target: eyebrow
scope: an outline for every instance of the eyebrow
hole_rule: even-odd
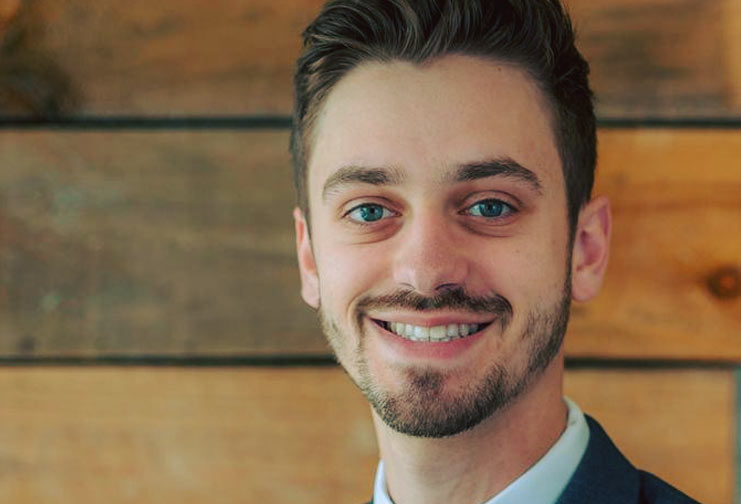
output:
[[[325,199],[332,192],[341,186],[357,183],[369,184],[378,186],[383,185],[396,185],[401,183],[403,178],[399,170],[392,168],[374,168],[351,165],[342,167],[332,174],[326,181],[323,187],[322,194],[322,198]]]
[[[483,161],[463,164],[450,177],[445,177],[444,182],[463,182],[498,176],[515,178],[525,182],[538,194],[542,194],[542,185],[537,175],[532,171],[524,167],[511,158],[506,157]],[[327,196],[342,186],[358,183],[380,186],[385,185],[399,185],[403,180],[403,176],[400,170],[393,168],[378,168],[349,165],[336,170],[326,181],[322,190],[322,199],[326,200]]]
[[[500,176],[515,178],[527,183],[537,194],[542,194],[542,184],[538,176],[532,171],[524,167],[511,158],[505,157],[480,162],[468,163],[460,166],[456,173],[449,177],[449,181],[459,182],[471,181],[489,177]]]

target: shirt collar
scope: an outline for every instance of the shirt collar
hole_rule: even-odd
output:
[[[483,504],[518,504],[525,502],[532,504],[554,504],[570,480],[586,450],[589,438],[589,429],[582,411],[570,398],[563,398],[568,408],[567,426],[561,436],[543,457],[497,495]],[[373,504],[394,504],[387,492],[383,461],[380,461],[376,472]]]

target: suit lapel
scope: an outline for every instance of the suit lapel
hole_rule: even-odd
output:
[[[598,423],[590,417],[586,416],[590,431],[590,438],[584,455],[569,483],[556,504],[589,504],[597,502],[601,504],[622,504],[638,502],[640,481],[638,472],[618,450]]]

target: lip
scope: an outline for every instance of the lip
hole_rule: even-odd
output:
[[[413,341],[403,338],[379,325],[374,319],[378,320],[374,315],[373,319],[367,316],[365,321],[374,333],[378,335],[384,349],[390,351],[394,357],[414,361],[450,361],[461,358],[474,346],[481,342],[487,330],[493,324],[488,324],[485,328],[471,335],[445,342]],[[421,321],[429,321],[429,324],[406,322],[407,318],[402,319],[407,323],[429,327],[441,325],[446,322],[453,323],[483,323],[481,322],[460,322],[461,317],[454,318],[426,318]]]
[[[491,317],[485,318],[467,313],[463,314],[449,313],[440,313],[432,315],[428,315],[417,313],[411,313],[396,312],[390,313],[367,314],[369,319],[382,321],[402,323],[424,327],[430,327],[454,324],[489,324],[494,321],[497,317]]]

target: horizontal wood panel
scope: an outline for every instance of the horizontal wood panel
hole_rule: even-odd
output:
[[[634,465],[659,476],[705,504],[735,502],[736,455],[735,450],[736,413],[734,376],[731,371],[650,370],[646,371],[605,370],[566,371],[565,393],[573,398],[584,411],[598,420],[615,443]]]
[[[370,496],[377,455],[368,405],[339,368],[230,369],[226,368],[8,368],[0,369],[0,393],[4,399],[0,415],[0,450],[4,469],[0,474],[0,500],[21,504],[178,502],[199,503],[216,500],[221,503],[271,502],[362,502]],[[731,504],[733,487],[733,379],[730,371],[624,372],[579,371],[567,373],[566,392],[601,423],[631,461],[666,478],[706,504]]]
[[[741,109],[740,95],[741,81],[737,80],[741,48],[735,31],[741,16],[737,0],[572,0],[567,2],[571,9],[578,32],[578,45],[591,66],[590,81],[597,98],[597,108],[600,115],[626,117],[738,116]]]
[[[0,26],[7,42],[0,67],[0,109],[6,114],[46,114],[60,110],[71,115],[203,115],[286,114],[290,112],[292,67],[300,46],[300,32],[318,11],[323,0],[304,0],[286,3],[263,0],[185,0],[156,2],[133,0],[123,3],[112,0],[38,0],[9,3]],[[613,117],[737,117],[741,111],[741,47],[738,36],[741,14],[737,0],[570,0],[569,4],[579,33],[579,46],[592,64],[592,82],[597,95],[599,114]],[[23,5],[14,15],[13,4]]]
[[[73,133],[49,132],[0,133],[0,148],[5,160],[0,182],[0,355],[21,357],[48,356],[165,355],[178,356],[304,354],[328,354],[312,311],[300,301],[290,211],[294,200],[285,132],[220,132]],[[575,306],[566,347],[572,357],[709,359],[736,360],[741,359],[741,297],[719,298],[707,284],[720,267],[741,267],[741,174],[734,164],[741,154],[741,138],[736,132],[607,130],[601,132],[598,190],[611,196],[615,214],[612,256],[603,293],[593,302]]]
[[[737,360],[741,357],[741,298],[738,294],[738,275],[734,296],[724,297],[714,292],[709,283],[726,269],[741,270],[741,170],[738,163],[741,153],[741,134],[734,131],[655,131],[602,130],[599,137],[600,143],[596,193],[610,195],[614,215],[614,228],[610,262],[602,293],[592,302],[575,306],[567,349],[571,356],[639,358],[643,357]],[[726,280],[734,283],[731,272]]]
[[[7,355],[87,356],[121,354],[209,355],[220,354],[327,353],[312,312],[302,304],[298,291],[291,210],[294,200],[285,132],[223,133],[80,133],[30,132],[26,133],[0,133],[0,149],[5,160],[0,176],[0,273],[0,353]]]
[[[0,412],[0,443],[4,470],[0,474],[0,500],[17,503],[193,503],[300,502],[304,503],[361,502],[370,495],[377,454],[367,404],[338,369],[301,370],[94,368],[30,369],[8,368],[1,370],[0,388],[7,402]]]

